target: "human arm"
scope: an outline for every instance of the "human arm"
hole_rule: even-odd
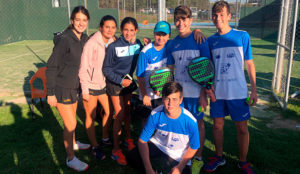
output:
[[[143,104],[146,106],[151,106],[151,98],[147,95],[146,88],[145,79],[142,77],[137,77],[138,82],[139,86],[139,89],[143,100]]]
[[[155,172],[152,167],[149,156],[149,148],[147,142],[143,141],[144,140],[139,139],[138,143],[138,147],[140,155],[142,159],[146,173],[147,174],[155,174]]]
[[[203,112],[203,109],[205,112],[207,105],[208,107],[208,101],[206,92],[206,88],[202,87],[201,90],[199,99],[198,103],[199,101],[199,104],[201,112]]]
[[[201,44],[203,41],[203,43],[206,42],[206,37],[205,36],[200,29],[196,29],[192,32],[194,32],[194,38],[197,42],[197,43]]]
[[[118,84],[122,85],[122,82],[126,83],[125,85],[129,82],[127,81],[132,81],[128,79],[124,79],[124,81],[120,75],[115,73],[114,70],[116,62],[116,59],[115,61],[117,54],[116,56],[115,48],[113,44],[110,44],[107,49],[106,52],[104,60],[102,69],[103,73],[106,78],[107,79],[112,82],[116,84]]]
[[[151,43],[151,39],[147,37],[145,37],[144,39],[143,37],[144,46],[149,45],[147,44]]]
[[[149,155],[149,148],[147,143],[150,139],[154,132],[155,131],[158,119],[157,118],[155,115],[150,115],[143,129],[139,139],[138,144],[140,155],[142,159],[146,172],[150,172],[148,173],[154,172],[151,165]]]
[[[249,60],[244,61],[246,62],[246,66],[250,82],[251,87],[251,91],[249,103],[247,103],[251,106],[255,106],[257,102],[258,97],[257,99],[256,83],[256,73],[255,66],[253,60],[253,59]]]
[[[83,100],[88,101],[89,99],[89,91],[88,87],[89,79],[93,78],[94,70],[94,68],[90,70],[89,65],[90,58],[94,56],[93,53],[94,53],[93,44],[89,44],[92,42],[87,42],[85,46],[84,47],[81,57],[81,62],[79,70],[79,76],[82,92],[82,96]]]
[[[190,146],[185,153],[183,157],[179,163],[179,164],[172,168],[170,172],[172,174],[180,174],[182,172],[186,165],[196,153],[198,149],[192,149]]]
[[[257,101],[256,81],[256,72],[254,63],[252,55],[250,40],[250,37],[248,33],[244,31],[242,39],[243,44],[243,48],[244,58],[248,74],[250,82],[251,87],[251,91],[249,103],[247,103],[251,106],[255,106]]]
[[[57,99],[55,95],[56,78],[58,74],[58,70],[60,63],[63,58],[64,51],[65,53],[66,51],[66,42],[63,38],[61,41],[57,43],[58,44],[54,46],[53,51],[50,57],[47,62],[46,78],[47,80],[46,84],[47,88],[47,103],[51,106],[56,106],[57,102]]]

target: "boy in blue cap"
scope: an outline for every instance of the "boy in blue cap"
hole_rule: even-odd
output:
[[[162,104],[161,97],[156,95],[155,95],[154,91],[150,88],[149,82],[149,78],[151,71],[162,67],[166,67],[167,58],[165,45],[166,45],[170,37],[171,28],[169,23],[165,21],[161,21],[156,24],[154,31],[154,42],[151,43],[144,47],[139,56],[136,73],[138,81],[139,87],[139,97],[142,102],[143,100],[143,105],[145,105],[144,112],[140,115],[145,119],[149,116],[151,112],[151,108],[154,108]]]
[[[163,103],[160,96],[156,95],[154,91],[150,88],[149,81],[149,77],[151,72],[156,69],[167,66],[167,56],[166,45],[168,45],[171,32],[171,27],[169,23],[165,21],[160,21],[155,25],[154,32],[154,42],[150,43],[144,47],[139,56],[137,66],[136,75],[138,80],[139,88],[139,98],[143,103],[144,106],[142,110],[143,113],[140,113],[144,120],[150,115],[152,108],[155,108]],[[195,36],[193,39],[201,42],[201,39],[204,39],[204,35],[202,34],[201,30],[197,29],[195,31]]]

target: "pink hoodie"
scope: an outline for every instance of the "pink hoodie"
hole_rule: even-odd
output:
[[[81,63],[79,71],[79,74],[80,82],[82,90],[82,94],[89,94],[89,89],[100,90],[106,87],[105,78],[102,72],[103,60],[104,62],[105,54],[105,44],[102,38],[102,35],[100,31],[98,31],[91,37],[85,45],[83,51],[81,58]],[[109,43],[113,42],[113,39],[111,39],[107,42]]]

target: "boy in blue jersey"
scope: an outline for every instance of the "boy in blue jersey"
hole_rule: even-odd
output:
[[[138,149],[136,148],[129,152],[127,156],[128,165],[129,164],[138,169],[140,173],[156,173],[151,164],[152,160],[160,159],[160,165],[165,166],[161,169],[168,169],[167,173],[191,173],[189,165],[190,165],[190,160],[195,154],[200,145],[198,132],[197,121],[189,111],[180,106],[183,99],[183,93],[182,86],[176,82],[170,82],[165,84],[162,91],[163,105],[160,106],[154,109],[149,117],[147,122],[140,136],[138,143]],[[153,167],[157,169],[157,165]]]
[[[142,102],[144,106],[138,111],[140,111],[139,115],[141,115],[143,119],[143,124],[145,123],[146,119],[150,114],[152,109],[162,104],[162,100],[160,96],[151,89],[149,83],[149,77],[152,71],[167,66],[167,57],[166,46],[169,42],[169,40],[171,33],[171,27],[169,23],[165,21],[160,21],[155,25],[154,32],[154,42],[149,44],[144,47],[139,56],[137,66],[136,75],[138,80],[139,88],[139,98]],[[199,28],[194,31],[195,35],[194,40],[201,43],[203,39],[205,42],[205,37]]]
[[[174,12],[174,22],[179,34],[169,43],[167,47],[168,55],[168,59],[167,63],[171,69],[174,69],[174,63],[176,67],[175,74],[175,81],[179,82],[183,87],[183,99],[182,106],[188,110],[193,114],[197,120],[201,144],[199,149],[193,161],[193,173],[198,173],[203,165],[202,157],[202,153],[205,137],[205,128],[203,118],[204,114],[198,110],[201,97],[200,99],[201,86],[192,80],[188,74],[187,67],[190,62],[193,58],[201,56],[210,58],[210,54],[209,50],[208,43],[206,42],[199,44],[193,39],[194,35],[190,27],[193,21],[190,9],[186,6],[177,6]]]
[[[140,114],[146,119],[151,113],[151,108],[154,108],[162,104],[161,96],[155,95],[154,91],[150,88],[149,81],[149,77],[151,72],[156,69],[167,66],[167,60],[166,49],[165,45],[166,45],[170,37],[171,28],[169,23],[165,21],[160,21],[155,25],[154,32],[154,42],[149,44],[143,48],[139,56],[136,73],[138,81],[139,87],[139,97],[140,99],[146,107],[143,107],[144,113]]]
[[[210,158],[209,162],[205,164],[204,169],[207,172],[212,172],[216,170],[218,166],[225,165],[226,161],[223,155],[223,145],[224,133],[223,129],[224,125],[224,117],[230,115],[232,120],[235,121],[237,130],[239,151],[239,160],[238,167],[245,173],[254,173],[250,165],[246,160],[249,144],[249,134],[247,124],[247,120],[250,118],[249,105],[255,105],[257,101],[256,84],[256,78],[255,67],[253,62],[249,36],[247,32],[233,29],[229,26],[229,21],[231,17],[229,4],[223,0],[215,3],[212,9],[212,20],[217,29],[217,33],[209,37],[208,41],[215,67],[215,80],[214,88],[217,101],[210,104],[210,114],[214,121],[213,132],[216,151],[216,155]],[[246,64],[251,86],[250,102],[246,103],[246,99],[248,95],[247,85],[244,73],[244,63]],[[204,108],[208,103],[203,103]]]

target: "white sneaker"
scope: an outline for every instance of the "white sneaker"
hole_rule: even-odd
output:
[[[76,150],[80,150],[78,149],[82,150],[86,150],[90,148],[92,146],[90,144],[86,144],[79,142],[81,141],[76,141],[76,144],[73,145],[73,149]]]
[[[79,159],[74,156],[74,158],[70,161],[69,162],[67,158],[66,162],[67,166],[79,172],[86,171],[89,167],[89,165],[79,160]]]

